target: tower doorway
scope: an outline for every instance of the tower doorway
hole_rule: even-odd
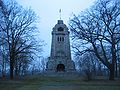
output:
[[[58,64],[57,67],[57,72],[61,71],[65,71],[65,67],[64,64]]]

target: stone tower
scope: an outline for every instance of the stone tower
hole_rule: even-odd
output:
[[[71,59],[71,54],[70,45],[69,36],[69,32],[67,27],[63,22],[63,20],[58,20],[57,24],[53,27],[52,36],[51,52],[50,57],[47,63],[46,70],[48,71],[59,72],[63,71],[61,72],[70,72],[75,71],[75,65],[73,61]]]

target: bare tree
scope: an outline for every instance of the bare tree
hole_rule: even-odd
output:
[[[2,77],[5,77],[6,67],[8,63],[8,59],[7,55],[8,57],[7,53],[6,48],[7,50],[7,43],[5,39],[3,39],[5,35],[5,33],[4,33],[2,28],[0,28],[0,66],[1,64]],[[0,24],[4,23],[3,22],[3,19],[4,15],[3,17],[1,6],[0,9],[0,16],[1,20],[0,18]],[[2,0],[0,0],[0,5],[4,5],[3,4]]]
[[[120,8],[120,2],[116,0],[98,0],[92,8],[83,13],[80,14],[82,15],[76,16],[74,14],[74,18],[70,20],[71,31],[73,32],[73,37],[79,41],[80,42],[82,42],[82,46],[84,46],[84,48],[80,50],[79,48],[79,52],[82,53],[89,51],[94,52],[98,59],[108,68],[110,73],[109,76],[109,80],[114,80],[115,68],[115,64],[117,60],[117,55],[116,55],[120,49],[120,48],[116,48],[117,44],[120,43]],[[88,48],[90,47],[94,48],[92,49]]]
[[[77,60],[78,66],[79,68],[81,73],[85,80],[89,80],[88,81],[93,79],[94,77],[97,73],[97,67],[99,63],[96,59],[97,59],[95,55],[93,54],[95,53],[91,53],[89,52],[87,53],[86,53],[80,56],[81,55],[74,56],[76,57],[78,61]]]
[[[38,44],[35,39],[34,37],[33,39],[33,32],[37,31],[36,30],[36,26],[35,25],[37,18],[36,19],[36,14],[30,9],[25,9],[20,6],[15,2],[12,0],[9,0],[5,1],[0,1],[0,6],[2,17],[1,21],[2,23],[0,24],[0,28],[5,35],[3,36],[5,37],[1,38],[5,40],[7,44],[7,48],[6,51],[8,52],[8,56],[10,65],[10,79],[13,79],[13,77],[15,62],[15,61],[19,62],[17,61],[18,57],[20,61],[20,58],[23,58],[21,57],[18,56],[22,55],[22,56],[27,55],[31,53],[33,53],[35,54],[34,50],[40,51],[38,47],[41,47],[40,42]]]
[[[42,57],[41,62],[41,66],[42,72],[44,72],[46,68],[46,64],[48,60],[47,59],[49,58],[46,58]]]
[[[2,74],[3,79],[4,78],[6,74],[6,70],[8,62],[7,52],[6,52],[4,47],[1,46],[0,51],[1,52],[0,57],[0,62]]]

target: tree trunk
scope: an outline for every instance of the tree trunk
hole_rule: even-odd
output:
[[[118,74],[118,66],[116,61],[115,66],[115,75],[117,78]]]
[[[115,38],[114,40],[113,35],[111,36],[112,40],[112,45],[111,49],[112,57],[112,63],[110,65],[110,73],[109,80],[114,80],[115,74],[115,65],[117,62],[116,53],[115,42]]]
[[[18,61],[16,59],[15,63],[15,67],[14,65],[15,69],[15,75],[16,77],[20,75],[19,74],[18,70],[19,72],[18,67]]]
[[[114,65],[111,65],[109,69],[109,80],[114,80],[114,78],[115,70]]]
[[[120,65],[119,67],[119,78],[120,76]]]
[[[14,60],[10,59],[10,79],[12,80],[14,77],[13,73],[14,69],[14,66],[13,61]]]
[[[5,76],[5,62],[3,57],[3,59],[2,63],[3,61],[2,66],[2,78],[6,77]]]

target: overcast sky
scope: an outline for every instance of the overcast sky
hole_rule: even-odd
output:
[[[52,29],[57,22],[60,18],[59,10],[61,9],[61,18],[67,26],[68,24],[69,19],[72,14],[73,13],[77,15],[78,14],[82,11],[83,11],[88,8],[92,5],[93,5],[93,4],[95,0],[15,0],[19,2],[18,3],[24,7],[31,7],[36,13],[40,18],[38,26],[38,28],[40,31],[40,36],[37,37],[45,41],[46,44],[47,42],[47,44],[44,48],[44,56],[48,56],[50,55],[51,43],[51,33]]]

